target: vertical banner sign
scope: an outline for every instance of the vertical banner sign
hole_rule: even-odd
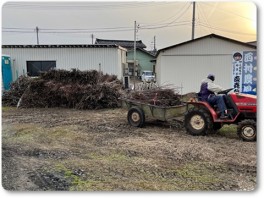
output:
[[[233,74],[232,81],[235,93],[236,92],[241,92],[242,84],[242,69],[243,63],[242,65],[243,59],[242,54],[244,53],[240,52],[235,52],[233,55],[233,59],[232,63],[233,67]]]
[[[256,94],[257,84],[257,56],[256,51],[244,51],[243,54],[243,65],[242,78],[242,92],[245,93]]]
[[[233,63],[232,61],[233,69],[233,75],[232,80],[233,86],[235,90],[233,91],[239,92],[252,94],[256,94],[257,78],[257,56],[256,51],[244,51],[242,52],[235,52],[233,55]]]

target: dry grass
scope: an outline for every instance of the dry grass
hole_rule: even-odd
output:
[[[62,190],[93,191],[132,190],[155,191],[162,190],[166,191],[207,190],[247,190],[255,188],[256,176],[256,143],[245,143],[236,138],[221,134],[209,136],[195,137],[188,135],[183,131],[155,122],[149,122],[145,128],[134,128],[128,125],[126,119],[126,111],[122,109],[93,111],[85,111],[53,109],[19,109],[11,108],[3,110],[3,125],[2,138],[4,155],[3,162],[8,164],[3,169],[4,176],[10,180],[3,182],[5,188],[23,189],[16,182],[27,179],[31,181],[31,187],[24,186],[25,190]],[[22,166],[23,170],[15,182],[10,172],[18,173]],[[13,167],[8,166],[9,162],[15,163]],[[241,176],[239,182],[237,174]]]

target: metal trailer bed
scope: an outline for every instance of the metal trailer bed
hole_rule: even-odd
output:
[[[143,126],[145,122],[145,118],[153,118],[162,121],[167,121],[171,119],[183,116],[187,109],[187,104],[183,103],[179,105],[173,106],[160,106],[143,103],[139,101],[125,98],[119,98],[122,102],[122,106],[123,108],[127,108],[128,110],[127,118],[130,125],[137,127],[141,127]]]

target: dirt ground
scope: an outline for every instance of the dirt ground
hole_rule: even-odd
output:
[[[71,109],[61,109],[57,108],[47,109],[22,109],[2,107],[2,185],[6,190],[21,191],[53,191],[57,190],[86,191],[184,191],[196,190],[203,191],[248,191],[256,189],[257,167],[257,151],[256,142],[244,142],[237,137],[234,127],[225,127],[217,133],[206,136],[192,136],[187,134],[180,123],[170,122],[159,122],[149,119],[144,128],[136,128],[129,125],[126,119],[127,110],[123,109],[90,110],[82,111]]]

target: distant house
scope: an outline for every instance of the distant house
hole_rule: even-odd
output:
[[[152,60],[155,60],[155,56],[149,52],[143,49],[139,48],[137,48],[136,55],[136,59],[138,63],[137,68],[138,66],[138,75],[140,76],[142,73],[142,71],[151,71],[155,72],[155,62]],[[130,74],[132,74],[133,70],[134,69],[130,69],[131,68],[133,68],[133,62],[134,54],[132,51],[128,51],[127,56],[127,61],[128,65],[130,70]]]
[[[126,64],[126,56],[127,50],[119,46],[113,45],[2,45],[2,53],[9,55],[11,59],[11,64],[13,75],[13,79],[15,80],[21,75],[38,76],[39,72],[48,70],[53,68],[60,69],[64,69],[69,70],[74,68],[81,70],[99,70],[105,73],[117,75],[120,80],[121,78],[122,80]]]
[[[242,42],[217,35],[211,34],[206,36],[171,46],[158,50],[156,61],[156,70],[157,76],[156,76],[158,84],[172,84],[181,88],[182,93],[195,92],[199,92],[201,80],[205,78],[210,73],[216,74],[216,78],[215,82],[225,88],[231,88],[233,80],[232,75],[233,69],[232,65],[233,57],[233,53],[239,51],[256,51],[256,45]]]
[[[154,58],[155,60],[155,56],[154,54],[150,52],[145,50],[146,46],[141,40],[137,41],[136,42],[136,65],[137,63],[136,70],[136,75],[139,76],[143,73],[141,72],[145,70],[154,71],[155,73],[155,63],[153,63]],[[128,69],[128,73],[131,77],[133,75],[134,67],[134,41],[126,40],[110,40],[100,39],[96,39],[95,44],[109,44],[113,45],[114,44],[122,47],[127,49],[127,59]]]

